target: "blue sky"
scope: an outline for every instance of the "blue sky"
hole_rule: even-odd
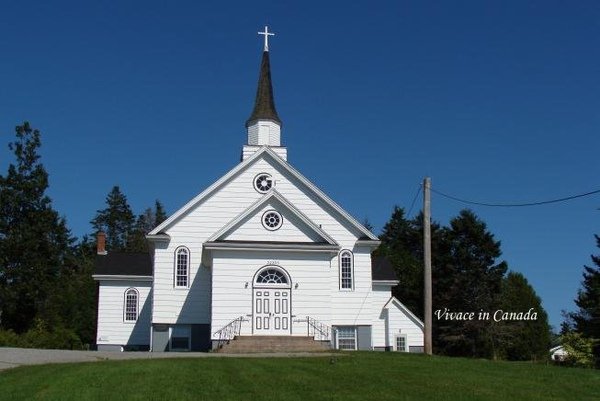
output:
[[[600,5],[597,1],[409,2],[242,2],[150,1],[138,2],[5,2],[0,13],[0,167],[4,173],[11,156],[5,145],[13,138],[14,126],[26,120],[43,132],[43,162],[50,174],[50,194],[58,211],[65,215],[75,236],[91,232],[90,221],[113,185],[120,185],[137,214],[160,198],[170,214],[235,165],[246,138],[244,123],[251,112],[263,42],[256,32],[266,24],[277,34],[270,43],[276,105],[283,121],[282,140],[288,148],[290,162],[358,219],[369,218],[378,234],[396,204],[408,208],[423,177],[431,175],[434,189],[464,198],[488,202],[523,202],[549,199],[600,189],[598,154],[600,147]],[[590,263],[590,253],[598,253],[592,234],[600,232],[600,195],[566,203],[519,209],[472,207],[501,242],[509,268],[524,273],[539,293],[554,325],[561,322],[560,309],[573,309],[583,265]],[[464,206],[433,194],[431,207],[434,219],[444,224]]]

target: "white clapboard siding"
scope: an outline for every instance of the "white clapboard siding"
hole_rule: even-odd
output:
[[[310,193],[306,187],[286,171],[283,171],[279,165],[269,160],[271,156],[265,153],[261,158],[256,160],[244,170],[240,172],[222,187],[205,199],[185,216],[171,226],[166,232],[172,236],[179,234],[187,235],[192,234],[204,234],[206,238],[198,239],[202,242],[225,225],[263,195],[254,190],[252,182],[255,176],[262,172],[270,173],[275,181],[275,188],[289,201],[317,225],[321,225],[324,231],[333,237],[337,242],[351,247],[360,235],[354,227],[347,227],[340,223],[340,216],[323,202]]]
[[[340,289],[340,276],[339,255],[332,259],[332,266],[330,280],[330,289],[332,296],[331,305],[334,325],[370,325],[372,322],[372,284],[371,261],[370,253],[366,247],[358,247],[354,248],[344,248],[352,251],[354,259],[353,290]]]
[[[407,346],[418,346],[423,347],[424,341],[424,335],[423,330],[399,305],[397,301],[392,301],[388,306],[388,316],[389,336],[390,346],[394,343],[396,334],[407,334]]]
[[[266,206],[249,216],[237,227],[229,233],[225,235],[224,240],[247,241],[270,241],[293,242],[320,242],[324,240],[316,233],[296,216],[289,211],[282,208],[279,202],[269,202]],[[262,218],[265,213],[271,210],[277,210],[282,216],[283,223],[280,228],[272,231],[265,229],[262,222]]]
[[[252,124],[252,125],[248,127],[247,131],[248,139],[248,144],[253,145],[257,145],[259,136],[258,133],[259,129],[259,125],[257,124]]]
[[[391,298],[391,287],[388,285],[379,285],[373,284],[372,301],[372,342],[374,347],[384,347],[391,346],[389,339],[389,335],[386,335],[387,321],[387,310],[384,310],[384,307]]]
[[[249,254],[242,254],[232,251],[213,251],[212,329],[213,333],[240,316],[252,315],[253,283],[257,271],[263,267],[274,262],[289,274],[291,281],[291,308],[292,320],[304,319],[307,315],[330,326],[331,322],[330,291],[327,284],[331,272],[329,255],[325,253],[275,252],[253,252]],[[292,335],[306,335],[306,324],[293,324]],[[243,325],[243,334],[252,335],[252,323],[250,318]]]
[[[154,323],[204,324],[209,323],[210,298],[211,288],[211,273],[209,269],[201,265],[201,247],[188,246],[190,253],[190,275],[188,288],[176,288],[174,278],[175,248],[167,251],[157,250],[155,254],[154,294],[153,319]]]
[[[256,175],[266,172],[273,176],[277,190],[316,225],[320,227],[344,248],[353,249],[355,242],[362,234],[355,228],[346,223],[342,223],[339,214],[314,195],[309,193],[308,188],[272,160],[270,155],[264,154],[233,177],[169,227],[165,232],[171,237],[167,247],[155,249],[155,269],[154,284],[155,292],[153,314],[153,323],[202,323],[210,320],[210,279],[211,271],[201,265],[201,255],[203,243],[264,195],[253,189],[253,180]],[[365,254],[355,266],[357,287],[353,294],[337,294],[334,309],[340,311],[341,321],[349,323],[355,321],[359,324],[367,324],[363,317],[369,314],[361,311],[370,309],[368,297],[371,280],[370,255]],[[189,290],[176,289],[173,284],[174,264],[174,253],[177,247],[184,245],[189,248],[192,256],[191,280],[192,284]],[[337,267],[331,271],[328,282],[330,288],[337,288]],[[289,235],[288,240],[298,241],[300,230],[300,224],[297,231],[281,232]],[[255,237],[265,238],[269,235],[262,226],[256,228]],[[359,306],[358,321],[356,311],[350,311],[347,303],[349,299],[352,307]]]
[[[151,298],[150,294],[151,290],[150,282],[131,281],[122,280],[118,281],[100,281],[99,288],[97,334],[97,343],[100,345],[150,345],[150,323],[151,313],[150,308]],[[124,322],[124,313],[125,291],[131,288],[135,288],[138,292],[139,296],[138,303],[138,318],[136,322]]]

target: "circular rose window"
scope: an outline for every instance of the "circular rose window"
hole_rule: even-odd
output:
[[[283,221],[282,216],[277,212],[273,210],[264,213],[262,217],[262,223],[265,228],[269,230],[276,230],[281,227]]]
[[[265,193],[267,192],[272,188],[273,184],[273,180],[270,174],[264,173],[260,173],[254,178],[254,182],[253,183],[256,190],[261,193]]]

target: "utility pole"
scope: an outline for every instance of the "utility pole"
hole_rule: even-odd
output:
[[[431,226],[430,198],[431,178],[425,177],[423,184],[424,193],[423,214],[424,266],[424,352],[428,355],[432,355],[432,289],[431,256]]]

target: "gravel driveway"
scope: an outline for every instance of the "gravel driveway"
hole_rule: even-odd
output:
[[[180,353],[174,352],[117,352],[83,351],[56,350],[15,348],[5,347],[0,347],[0,370],[11,368],[24,365],[33,365],[53,363],[61,363],[92,362],[106,360],[149,359],[174,358],[222,357],[321,357],[331,355],[328,353],[275,353],[253,354],[227,354],[213,353],[191,352]]]

